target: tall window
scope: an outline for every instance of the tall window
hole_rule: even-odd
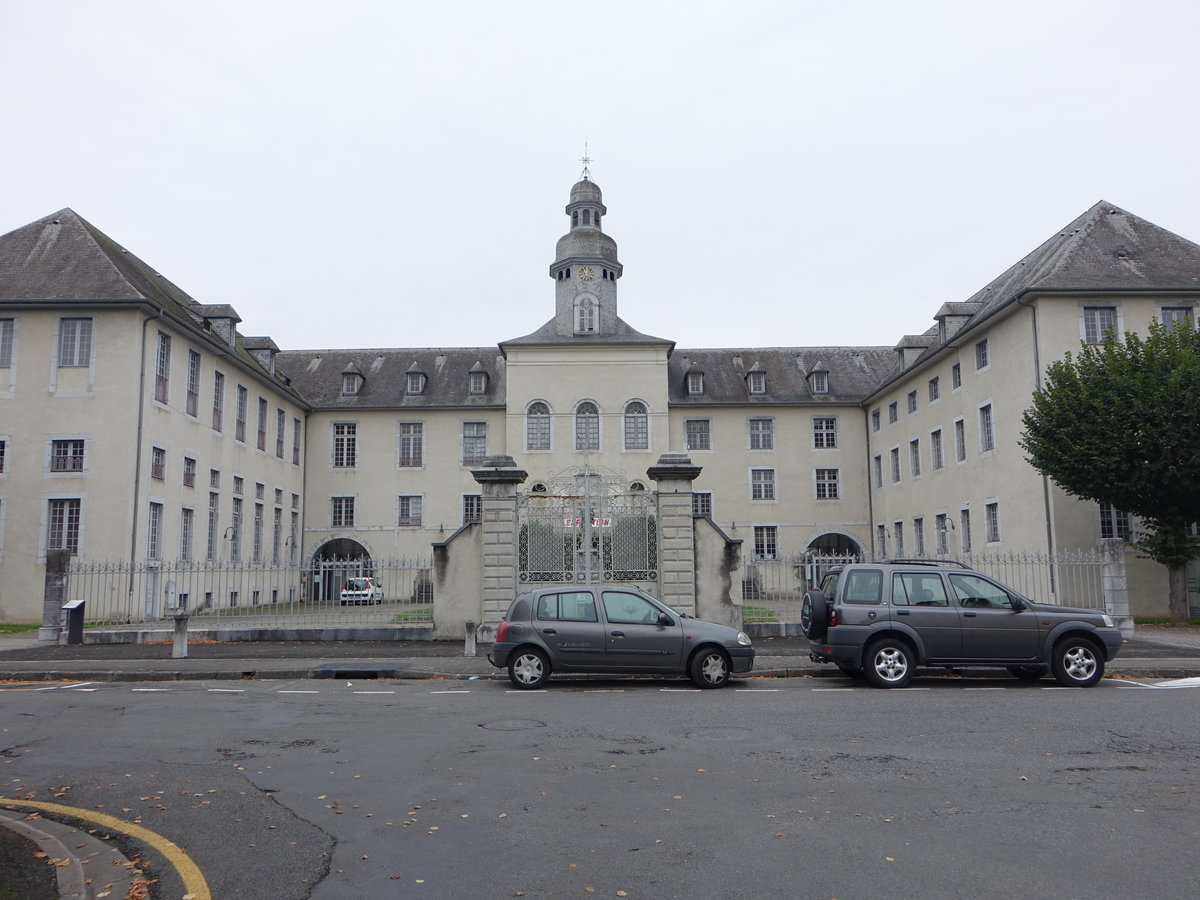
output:
[[[916,413],[918,406],[917,393],[915,389],[907,394],[907,412],[910,414]]]
[[[600,446],[599,415],[599,410],[597,405],[589,400],[579,404],[576,409],[575,422],[575,450],[599,450]]]
[[[331,498],[331,528],[353,528],[355,523],[355,498],[351,496],[336,496]]]
[[[879,432],[881,425],[881,417],[879,408],[871,411],[870,418],[871,416],[871,428],[873,432]]]
[[[526,449],[532,451],[547,450],[551,449],[551,410],[546,402],[538,401],[529,405],[526,415]]]
[[[876,527],[876,544],[877,552],[882,556],[887,556],[887,530],[885,524],[878,524]]]
[[[398,466],[403,467],[421,467],[423,463],[423,423],[407,423],[403,422],[398,424],[399,448],[399,455]]]
[[[52,440],[51,447],[51,463],[50,468],[52,472],[80,472],[84,471],[85,451],[85,441],[81,439]]]
[[[935,545],[937,554],[944,555],[948,553],[948,526],[946,513],[935,515]]]
[[[944,464],[942,433],[941,429],[936,429],[930,433],[931,469],[938,470],[943,468]]]
[[[91,362],[92,334],[92,318],[65,318],[60,321],[59,346],[59,367],[88,367]]]
[[[891,479],[893,483],[899,483],[901,479],[900,456],[900,449],[898,447],[890,449]]]
[[[816,499],[821,500],[836,500],[840,498],[839,485],[839,470],[835,468],[819,468],[815,470],[816,486]]]
[[[980,446],[981,452],[987,452],[995,449],[995,442],[993,428],[992,406],[988,404],[979,408]]]
[[[1083,321],[1084,341],[1089,344],[1098,344],[1103,342],[1107,333],[1111,330],[1115,330],[1117,323],[1116,309],[1112,307],[1084,307],[1083,312]]]
[[[951,379],[952,389],[956,390],[960,388],[962,383],[961,372],[961,364],[957,362],[951,366]]]
[[[254,514],[252,540],[252,561],[256,563],[261,561],[262,557],[264,516],[264,505],[261,503],[255,503],[254,508]]]
[[[290,565],[295,565],[297,561],[299,552],[299,514],[296,512],[290,512],[290,529],[288,543],[289,548],[288,561]]]
[[[171,339],[169,335],[160,332],[158,336],[155,377],[155,401],[166,404],[169,398],[169,382],[171,347]]]
[[[753,532],[754,542],[754,559],[759,560],[773,560],[777,558],[777,543],[778,531],[777,526],[754,526]]]
[[[898,406],[896,401],[893,401],[888,404],[888,420],[889,424],[895,424],[898,420]]]
[[[487,443],[487,424],[483,422],[464,422],[462,444],[464,465],[481,465],[488,456]]]
[[[987,533],[987,541],[991,543],[1000,541],[1000,525],[998,507],[998,502],[990,502],[985,505],[985,513]]]
[[[239,441],[245,441],[246,426],[248,413],[248,389],[241,385],[237,385],[236,390],[235,429],[235,439]]]
[[[712,492],[693,492],[692,499],[692,506],[693,516],[703,516],[712,519]]]
[[[286,412],[282,409],[277,409],[276,422],[276,444],[275,455],[280,459],[284,458],[285,437],[286,425]]]
[[[223,428],[224,382],[224,375],[220,372],[214,372],[213,389],[212,422],[212,427],[214,431],[221,432]]]
[[[301,460],[301,434],[302,426],[300,418],[293,418],[293,425],[292,460],[293,465],[299,465]]]
[[[398,518],[397,525],[402,526],[420,526],[422,522],[422,497],[418,495],[403,495],[398,497]]]
[[[231,524],[229,530],[230,547],[229,556],[230,561],[240,561],[242,512],[243,500],[236,497],[232,499],[231,518]]]
[[[1191,307],[1163,307],[1161,311],[1161,321],[1168,329],[1179,327],[1189,331],[1192,327],[1193,311]],[[0,319],[0,366],[4,366],[3,357],[3,321]]]
[[[923,517],[914,517],[913,524],[914,551],[917,556],[925,556],[925,550],[924,521]]]
[[[626,450],[649,450],[648,410],[645,404],[640,401],[631,401],[626,405],[624,417],[624,446]]]
[[[333,468],[355,468],[357,461],[357,428],[356,423],[334,423]]]
[[[813,429],[814,447],[820,449],[833,449],[838,446],[837,433],[837,417],[814,417],[813,422]]]
[[[749,450],[774,450],[774,420],[770,418],[752,418],[748,420],[749,434]]]
[[[282,536],[282,522],[283,510],[276,507],[273,511],[272,548],[272,564],[279,565],[281,561],[281,554],[283,537]]]
[[[0,439],[0,475],[5,471],[6,441],[6,440]]]
[[[190,508],[186,507],[181,509],[180,524],[180,538],[179,559],[186,562],[192,560],[192,548],[194,521],[194,511]]]
[[[955,420],[954,427],[955,437],[956,459],[959,462],[963,462],[966,458],[965,424],[963,419]]]
[[[163,505],[156,502],[150,502],[147,524],[147,549],[146,554],[148,559],[155,560],[159,559],[161,554],[160,543],[161,538]]]
[[[57,499],[49,501],[47,541],[46,545],[48,550],[66,550],[78,554],[79,548],[81,509],[82,500],[78,499]]]
[[[882,461],[882,455],[875,455],[873,459],[873,470],[874,484],[876,488],[882,488],[883,484]]]
[[[150,474],[153,479],[161,480],[165,479],[166,459],[166,449],[156,446],[151,448],[151,457]]]
[[[685,445],[687,450],[711,450],[710,420],[706,419],[690,419],[685,421]]]
[[[985,338],[975,344],[975,352],[976,370],[980,370],[986,368],[989,364],[989,353],[988,340]]]
[[[258,401],[257,420],[257,449],[265,452],[267,439],[269,406],[267,400],[260,397]]]
[[[579,299],[577,307],[576,333],[590,333],[595,332],[596,328],[595,323],[595,303],[591,298],[586,297]]]
[[[960,547],[963,553],[968,553],[972,550],[972,546],[970,512],[967,508],[960,511]]]
[[[1114,507],[1110,503],[1101,502],[1099,506],[1100,522],[1100,538],[1118,538],[1124,541],[1129,541],[1131,537],[1131,530],[1129,514]]]
[[[894,543],[894,548],[896,556],[903,556],[905,552],[904,523],[901,521],[894,521],[892,528],[892,536]]]
[[[751,500],[772,501],[776,499],[775,480],[775,469],[751,469]]]
[[[195,417],[198,413],[198,405],[200,385],[200,379],[201,357],[199,353],[193,350],[188,350],[188,362],[185,407],[186,414]]]
[[[208,507],[207,532],[206,559],[211,561],[217,559],[219,500],[219,493],[210,493]]]
[[[12,366],[12,358],[14,327],[14,320],[10,318],[0,318],[0,369]]]
[[[463,496],[463,524],[480,522],[482,518],[482,497],[478,494],[468,494]]]
[[[930,403],[938,400],[940,396],[940,379],[936,376],[928,381],[928,399]]]
[[[912,439],[909,446],[910,452],[910,474],[913,478],[921,476],[921,463],[919,439]]]

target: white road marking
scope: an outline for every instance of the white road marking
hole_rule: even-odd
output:
[[[44,687],[34,689],[35,692],[74,689],[93,684],[96,682],[84,682],[82,683],[77,683]]]
[[[734,688],[735,692],[758,693],[766,693],[779,692],[781,689],[735,689]]]
[[[352,694],[395,694],[395,691],[363,691],[353,691]]]
[[[241,693],[245,692],[244,689],[207,689],[208,692],[223,693]]]
[[[620,693],[624,692],[624,689],[585,689],[581,692],[586,693]]]
[[[813,688],[810,692],[853,692],[858,689],[853,688]]]
[[[438,690],[436,691],[430,691],[431,694],[469,694],[471,690]],[[520,691],[515,691],[515,693],[524,693]],[[510,693],[514,693],[514,691],[510,691]]]
[[[1059,690],[1077,690],[1082,688],[1077,687],[1065,686],[1047,686],[1040,689],[1048,691]]]
[[[1004,691],[1010,689],[1006,687],[968,687],[963,689],[967,691]]]
[[[277,693],[290,694],[316,694],[320,692],[316,690],[289,690],[281,689],[277,691]]]
[[[133,692],[169,692],[173,689],[167,688],[135,688],[130,690]]]
[[[659,688],[660,692],[700,692],[701,688],[693,688],[689,689],[679,688]]]
[[[543,689],[510,689],[505,693],[521,695],[524,694],[543,694],[548,692]],[[435,691],[430,693],[470,693],[467,691],[447,691],[439,692]]]

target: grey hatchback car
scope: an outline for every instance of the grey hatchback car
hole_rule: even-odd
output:
[[[1123,639],[1110,616],[1099,610],[1064,607],[1035,602],[957,561],[901,560],[839,566],[826,573],[820,590],[808,591],[802,600],[801,627],[810,642],[810,657],[816,662],[832,662],[850,678],[864,678],[880,688],[902,687],[910,681],[917,666],[957,668],[971,666],[1004,667],[1015,677],[1034,681],[1052,673],[1060,684],[1073,687],[1092,687],[1103,677],[1105,662],[1119,654]]]
[[[700,688],[724,687],[731,675],[751,672],[756,652],[746,634],[730,627],[702,620],[678,612],[645,593],[627,585],[559,586],[524,591],[510,604],[487,658],[496,668],[507,668],[512,683],[521,690],[542,687],[552,672],[597,673],[686,674]]]

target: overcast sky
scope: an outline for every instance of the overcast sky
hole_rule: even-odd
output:
[[[456,2],[252,0],[0,0],[0,234],[69,206],[199,300],[236,306],[245,334],[270,334],[282,348],[485,346],[533,331],[552,316],[554,289],[547,271],[568,221],[563,212],[586,142],[623,265],[618,312],[633,327],[689,347],[893,344],[904,334],[925,331],[941,303],[965,298],[1101,198],[1198,242],[1200,4],[1193,0],[1007,0],[1000,2],[745,0],[738,2]]]

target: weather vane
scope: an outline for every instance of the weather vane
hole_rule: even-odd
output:
[[[585,151],[584,156],[579,160],[583,165],[583,169],[580,180],[590,180],[590,173],[589,166],[592,160],[588,152],[588,144],[585,138]]]

